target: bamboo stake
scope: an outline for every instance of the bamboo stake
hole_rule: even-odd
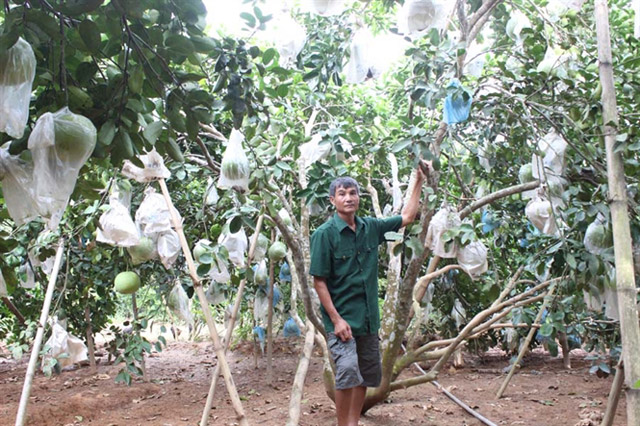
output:
[[[237,392],[225,354],[224,348],[220,341],[211,310],[204,291],[200,282],[186,237],[184,233],[182,225],[178,219],[164,179],[159,179],[160,186],[171,216],[172,222],[175,229],[179,236],[183,254],[187,263],[190,275],[210,332],[218,362],[222,371],[227,389],[229,393],[232,405],[237,415],[240,426],[248,426],[248,424],[241,401]]]
[[[97,370],[95,355],[95,349],[92,328],[89,309],[88,304],[85,308],[84,314],[86,325],[86,334],[90,365],[91,371],[95,374]]]
[[[131,294],[132,298],[132,308],[134,319],[135,324],[134,328],[138,339],[141,339],[141,335],[140,330],[138,326],[138,312],[135,292]],[[141,356],[140,365],[141,363],[141,369],[143,373],[143,381],[148,383],[148,377],[146,367],[144,350]]]
[[[600,426],[612,426],[615,416],[621,392],[622,392],[624,381],[624,365],[621,357],[616,367],[616,371],[608,399],[606,412]]]
[[[225,354],[229,347],[233,331],[242,300],[244,290],[246,283],[246,279],[242,279],[239,285],[232,313],[229,321],[224,339]],[[220,364],[218,363],[214,370],[206,403],[201,419],[200,426],[207,426],[209,415],[212,405],[220,369]],[[253,259],[259,235],[261,231],[264,220],[264,215],[260,215],[257,222],[253,240],[250,245],[249,252],[248,251],[246,266],[249,267]],[[255,367],[257,370],[257,357],[255,340],[254,336],[254,355]]]
[[[519,352],[516,360],[513,364],[507,376],[496,395],[497,399],[501,398],[517,367],[521,361],[529,346],[534,336],[537,331],[537,327],[532,327],[527,336]],[[550,287],[533,324],[535,325],[539,325],[543,314],[549,301],[555,289],[556,281]]]
[[[36,365],[39,357],[41,346],[48,317],[53,294],[55,287],[64,249],[64,239],[61,239],[58,246],[52,272],[49,279],[42,310],[27,370],[15,423],[16,426],[24,426],[26,419],[26,415],[32,383],[36,369]]]
[[[620,315],[620,325],[626,389],[627,421],[629,425],[640,426],[640,390],[634,387],[640,380],[640,327],[638,323],[638,315],[635,278],[634,273],[632,243],[630,231],[627,195],[627,187],[625,179],[622,151],[617,149],[617,139],[618,114],[617,109],[609,24],[607,0],[595,0],[595,12],[600,82],[602,86],[603,129],[607,163],[608,199],[611,212],[614,246],[617,297]]]
[[[303,393],[304,383],[307,374],[309,363],[312,353],[314,344],[315,328],[311,322],[307,319],[306,324],[307,331],[305,337],[305,341],[302,354],[298,366],[292,388],[289,407],[289,419],[286,426],[296,426],[299,424],[300,416],[300,410]]]
[[[272,361],[273,355],[273,312],[275,307],[273,306],[274,298],[274,278],[275,262],[271,261],[270,260],[269,273],[268,305],[267,326],[267,375],[266,380],[268,387],[273,385]]]

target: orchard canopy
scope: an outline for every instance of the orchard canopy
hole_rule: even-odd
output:
[[[557,341],[617,359],[621,343],[605,146],[603,107],[593,2],[581,0],[368,0],[242,1],[233,33],[224,22],[223,2],[194,0],[3,0],[0,16],[0,203],[0,337],[18,354],[30,343],[58,242],[66,241],[50,313],[75,337],[112,327],[114,354],[129,367],[118,378],[129,383],[144,353],[162,349],[162,343],[124,334],[114,323],[129,313],[130,298],[115,293],[114,278],[127,270],[140,278],[120,285],[144,301],[135,327],[143,331],[151,320],[187,322],[194,331],[204,326],[203,310],[211,310],[222,337],[238,295],[241,323],[235,337],[267,339],[279,333],[294,335],[317,332],[317,341],[324,342],[316,295],[309,274],[309,234],[332,214],[327,191],[332,179],[351,175],[362,187],[360,214],[381,217],[399,213],[420,159],[433,162],[422,192],[419,218],[380,247],[379,284],[383,378],[381,387],[369,391],[365,409],[383,401],[393,390],[433,380],[456,350],[481,351],[498,345],[515,350],[537,317],[540,328],[533,345],[546,341],[549,352],[558,353]],[[622,156],[634,254],[640,255],[639,188],[640,112],[640,27],[631,0],[608,2],[618,119],[614,151]],[[399,380],[399,374],[414,362],[431,362],[425,376]],[[179,236],[182,231],[193,253],[197,278],[191,279]],[[193,289],[203,284],[208,303],[200,308]],[[165,181],[175,210],[166,204],[158,180]],[[324,376],[329,395],[334,389],[330,362]],[[177,214],[182,230],[171,219]]]

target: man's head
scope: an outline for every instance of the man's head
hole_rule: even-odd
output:
[[[329,189],[329,195],[330,201],[335,207],[337,212],[342,215],[346,215],[355,214],[359,206],[359,185],[353,178],[347,177],[339,177],[332,182]]]

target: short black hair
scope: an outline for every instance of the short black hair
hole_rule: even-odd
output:
[[[355,187],[358,194],[360,196],[359,186],[356,180],[350,177],[338,177],[330,184],[329,191],[329,196],[334,197],[337,189],[341,187],[346,189]]]

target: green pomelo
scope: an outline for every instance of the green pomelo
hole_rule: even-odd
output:
[[[62,161],[72,163],[84,163],[94,150],[97,138],[97,132],[95,127],[89,119],[83,116],[69,112],[55,118],[54,124],[55,134],[55,144],[58,156]]]
[[[140,240],[138,245],[126,248],[131,257],[133,265],[136,265],[142,263],[149,260],[153,259],[155,255],[155,246],[153,242],[150,238],[146,237],[142,237]]]
[[[127,272],[122,272],[117,275],[114,281],[116,291],[122,294],[130,294],[134,293],[139,289],[141,285],[141,281],[138,275],[134,272],[130,271],[125,271]]]
[[[532,172],[532,165],[529,163],[520,167],[519,172],[519,180],[522,184],[530,182],[535,180],[535,179]]]
[[[197,243],[193,250],[193,254],[194,260],[198,263],[200,263],[200,259],[206,252],[207,254],[207,249],[204,245],[199,242],[200,243]]]
[[[243,179],[248,177],[248,165],[243,161],[239,161],[231,159],[225,159],[222,163],[222,172],[228,179],[233,180],[238,180]]]
[[[9,85],[18,85],[29,82],[33,82],[35,75],[36,61],[34,53],[28,42],[20,38],[11,48],[0,54],[0,84]]]
[[[612,235],[609,231],[608,227],[602,224],[598,224],[589,227],[588,231],[586,236],[590,244],[597,248],[601,249],[605,249],[612,246],[613,242]]]
[[[286,245],[283,242],[275,241],[268,250],[268,256],[270,260],[275,262],[280,261],[285,258],[287,249]]]

